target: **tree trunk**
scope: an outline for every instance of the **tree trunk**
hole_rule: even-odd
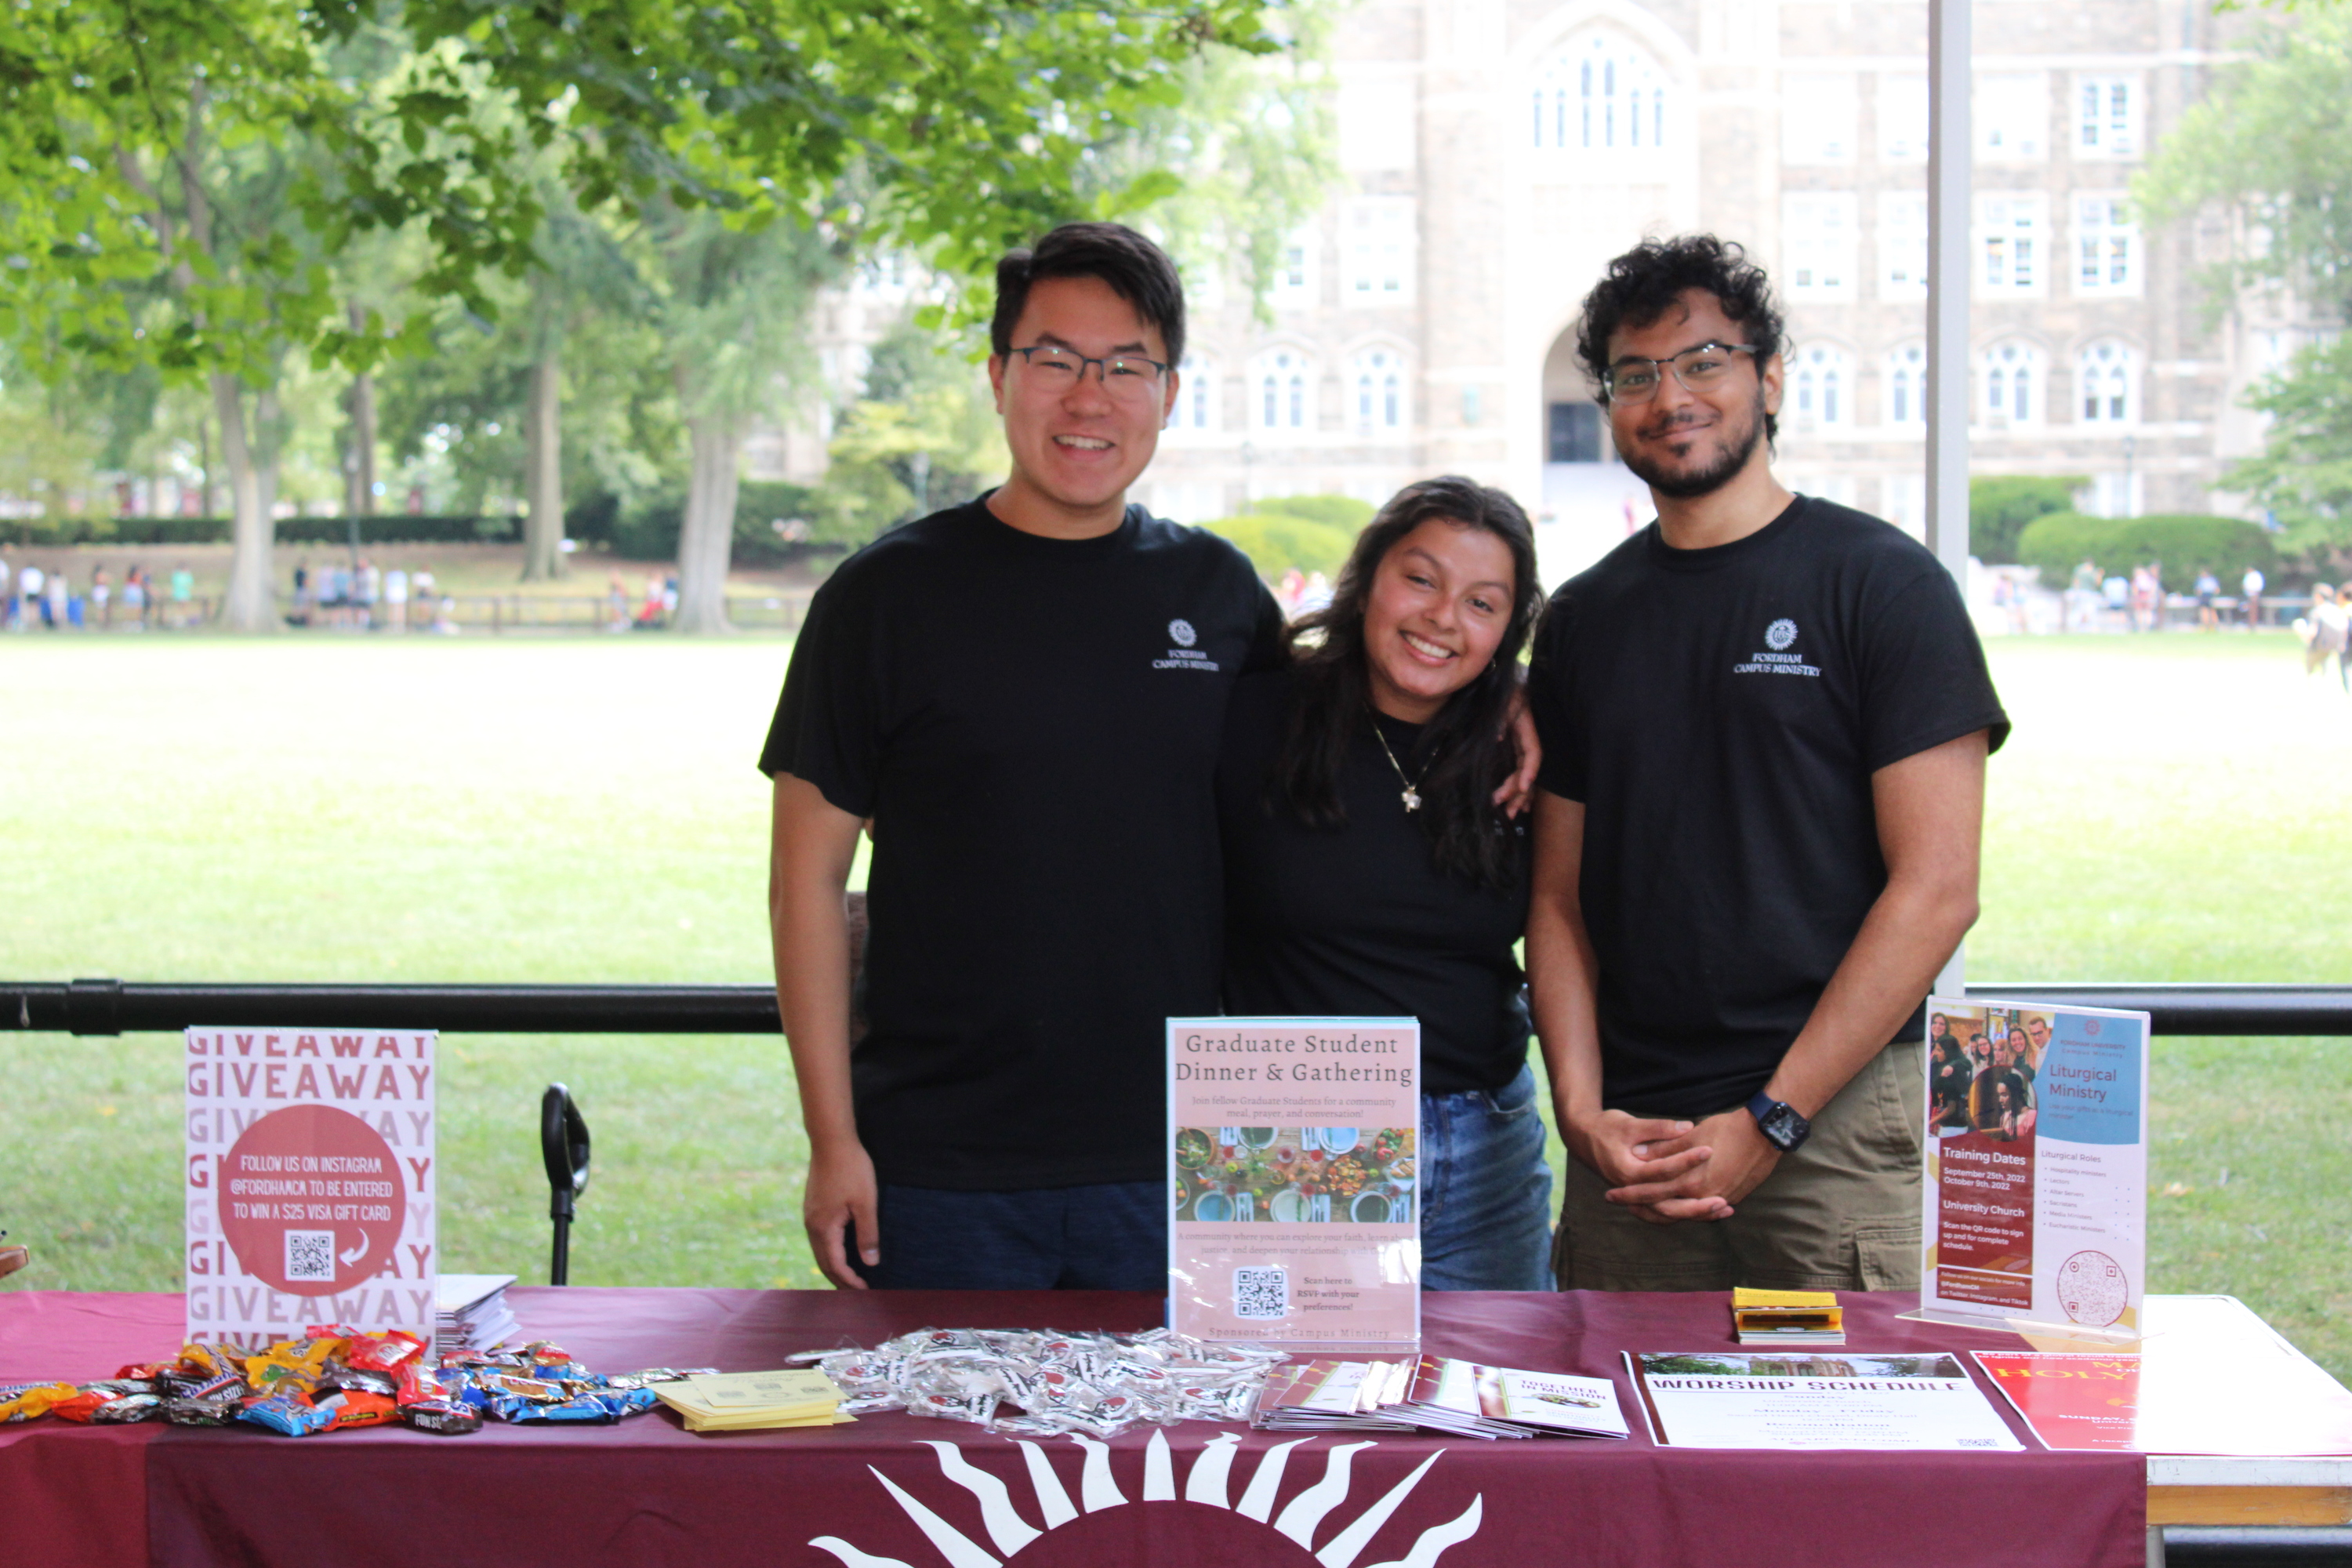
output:
[[[721,414],[709,413],[688,419],[693,461],[677,556],[679,595],[675,628],[688,633],[723,633],[732,629],[726,617],[725,587],[730,566],[739,482],[740,434],[737,420]]]
[[[526,504],[524,581],[554,580],[567,574],[568,563],[562,548],[564,531],[560,441],[561,384],[561,342],[551,330],[531,369],[530,397],[526,423]]]
[[[375,453],[377,432],[375,405],[372,374],[357,374],[347,395],[349,449],[345,457],[346,515],[356,518],[374,513]],[[363,330],[366,315],[356,303],[346,308],[352,331]]]
[[[279,628],[274,598],[271,552],[274,530],[262,507],[258,478],[247,440],[242,383],[234,375],[215,373],[210,378],[215,414],[219,423],[223,457],[229,472],[234,523],[230,579],[223,619],[228,629],[247,633],[269,632]]]
[[[256,475],[259,515],[265,520],[265,526],[274,552],[275,505],[280,474],[283,444],[278,425],[282,409],[274,385],[262,391],[256,398],[254,424],[248,441]]]

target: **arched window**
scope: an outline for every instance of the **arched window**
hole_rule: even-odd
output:
[[[1808,345],[1795,354],[1790,412],[1798,426],[1841,426],[1850,418],[1852,377],[1848,356],[1841,350],[1822,345]]]
[[[1357,428],[1363,432],[1401,430],[1404,426],[1403,363],[1402,354],[1393,349],[1379,348],[1359,354],[1354,361],[1352,382],[1352,415]]]
[[[1885,423],[1895,426],[1913,426],[1925,424],[1926,378],[1926,353],[1923,345],[1913,343],[1895,348],[1886,358]]]
[[[1297,350],[1281,349],[1263,356],[1258,363],[1253,411],[1260,429],[1308,429],[1313,420],[1312,370],[1305,355]]]
[[[1169,421],[1170,430],[1208,431],[1216,428],[1215,372],[1213,365],[1202,358],[1187,353],[1179,365],[1180,384],[1178,395]]]
[[[1668,91],[1664,73],[1648,52],[1612,31],[1594,31],[1567,43],[1538,68],[1532,93],[1532,142],[1538,149],[1605,153],[1660,149],[1665,144]]]
[[[1983,354],[1983,414],[1987,423],[2011,426],[2034,424],[2041,420],[2043,404],[2042,388],[2043,369],[2040,352],[2030,345],[2011,341],[1990,348]]]
[[[2134,355],[2125,345],[2107,340],[2086,346],[2078,357],[2077,380],[2082,423],[2122,426],[2137,422],[2137,374]]]

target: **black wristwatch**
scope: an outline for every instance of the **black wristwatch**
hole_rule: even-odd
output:
[[[1747,1104],[1746,1109],[1755,1119],[1763,1135],[1782,1153],[1791,1152],[1800,1147],[1810,1135],[1810,1121],[1787,1103],[1771,1099],[1766,1092],[1759,1090]]]

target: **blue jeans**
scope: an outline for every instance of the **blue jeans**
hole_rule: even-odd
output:
[[[1536,1079],[1525,1066],[1515,1079],[1498,1090],[1423,1096],[1421,1141],[1422,1283],[1424,1289],[1549,1290],[1555,1288],[1549,1267],[1551,1174],[1544,1161],[1545,1130],[1536,1106]]]
[[[879,1194],[882,1263],[870,1269],[858,1263],[855,1239],[849,1248],[854,1267],[873,1288],[933,1289],[1105,1289],[1164,1292],[1168,1287],[1170,1188],[1164,1181],[1009,1191],[969,1192],[882,1184]]]

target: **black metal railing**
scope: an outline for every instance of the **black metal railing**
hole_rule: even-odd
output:
[[[146,983],[85,978],[69,982],[0,982],[0,1029],[39,1030],[98,1037],[209,1025],[432,1028],[456,1033],[751,1034],[781,1032],[773,990],[766,984],[399,984]],[[2352,1036],[2352,985],[1994,982],[1969,986],[1970,998],[2147,1011],[2159,1036]]]

